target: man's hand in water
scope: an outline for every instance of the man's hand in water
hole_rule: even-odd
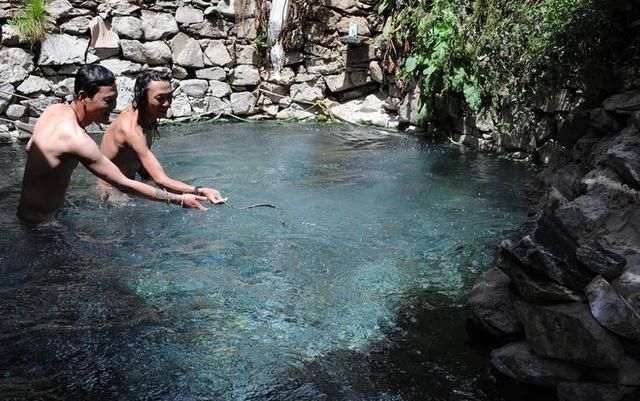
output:
[[[201,204],[200,201],[204,201],[208,198],[204,196],[195,195],[191,194],[183,194],[183,200],[181,205],[186,208],[194,208],[200,210],[207,211],[205,210],[209,210]]]
[[[220,193],[220,192],[212,188],[200,188],[199,193],[203,195],[208,199],[210,203],[215,204],[219,204],[226,203],[226,202],[228,198],[223,198]]]

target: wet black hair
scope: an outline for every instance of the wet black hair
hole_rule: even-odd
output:
[[[109,86],[115,84],[116,80],[114,74],[109,70],[103,66],[90,64],[91,65],[85,65],[79,68],[76,73],[74,85],[74,96],[77,100],[80,91],[84,91],[89,97],[93,97],[99,90],[103,86]]]
[[[132,104],[133,109],[137,109],[143,111],[145,110],[147,103],[146,97],[150,83],[154,81],[162,81],[171,82],[171,77],[170,73],[163,71],[150,69],[141,73],[136,79],[134,87],[134,96]]]

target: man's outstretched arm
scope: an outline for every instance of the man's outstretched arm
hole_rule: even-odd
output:
[[[208,210],[199,202],[208,198],[191,194],[174,194],[125,177],[117,167],[105,156],[100,151],[97,145],[88,137],[75,144],[74,153],[78,155],[83,165],[99,178],[107,182],[122,191],[128,193],[152,200],[176,204],[184,207],[195,208],[201,210]]]
[[[204,187],[196,187],[174,179],[167,176],[162,166],[155,156],[148,147],[143,136],[139,135],[132,135],[127,132],[127,142],[135,152],[139,159],[143,167],[156,184],[172,192],[179,193],[195,193],[197,188],[197,193],[203,195],[213,204],[218,204],[226,202],[228,198],[223,198],[220,193],[216,189]]]

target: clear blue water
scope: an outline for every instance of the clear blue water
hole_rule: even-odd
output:
[[[0,266],[0,399],[147,400],[505,400],[487,373],[487,350],[470,343],[465,328],[467,292],[477,274],[492,265],[496,243],[526,219],[526,205],[523,188],[530,171],[510,161],[374,129],[322,124],[241,123],[164,128],[153,149],[171,177],[219,189],[235,207],[271,202],[280,209],[235,210],[221,205],[202,212],[134,199],[128,207],[114,207],[101,203],[94,192],[95,179],[79,166],[58,224],[37,228],[23,226],[14,216],[25,157],[18,146],[0,148],[0,219],[2,226]]]

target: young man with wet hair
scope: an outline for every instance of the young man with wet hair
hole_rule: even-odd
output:
[[[72,173],[79,162],[98,177],[125,192],[154,200],[205,210],[207,209],[198,201],[206,198],[190,194],[176,195],[127,178],[120,171],[112,162],[101,153],[96,143],[90,138],[85,129],[92,122],[108,123],[110,114],[116,106],[117,90],[113,73],[104,67],[97,65],[85,65],[77,71],[74,88],[74,100],[68,104],[57,104],[49,106],[43,113],[35,124],[32,136],[26,146],[28,155],[23,178],[21,195],[18,208],[18,216],[25,221],[37,223],[53,220],[58,210],[63,206],[65,195]]]
[[[150,178],[160,187],[177,194],[187,193],[205,196],[213,204],[225,203],[228,198],[223,198],[217,190],[212,188],[190,185],[167,176],[162,166],[150,149],[156,136],[158,119],[165,117],[172,103],[172,95],[171,78],[168,73],[156,70],[148,70],[143,72],[137,77],[134,87],[134,99],[132,105],[123,111],[107,129],[102,139],[100,147],[101,152],[113,162],[121,171],[126,176],[133,179],[137,171],[145,179]],[[100,182],[100,186],[105,186],[105,182]]]

